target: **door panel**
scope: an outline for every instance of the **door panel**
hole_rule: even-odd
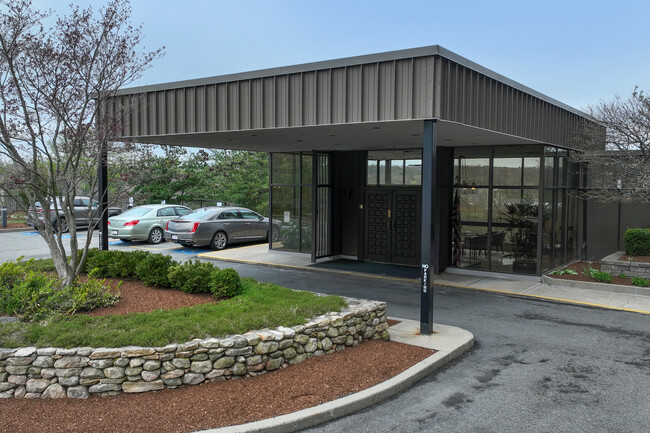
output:
[[[391,257],[390,250],[391,245],[390,232],[390,222],[388,213],[391,206],[391,194],[390,190],[366,190],[365,197],[365,220],[366,224],[365,237],[365,254],[367,260],[389,262]]]
[[[365,195],[365,229],[364,233],[365,253],[365,260],[401,264],[418,265],[420,255],[421,241],[420,237],[421,229],[421,189],[416,190],[400,188],[380,188],[376,189],[367,189]]]
[[[420,204],[421,194],[413,192],[405,192],[397,190],[393,194],[393,207],[392,258],[391,262],[403,264],[418,264],[418,258],[420,254],[420,221],[421,217],[420,212]]]

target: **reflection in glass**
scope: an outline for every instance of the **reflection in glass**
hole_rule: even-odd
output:
[[[421,169],[422,163],[421,159],[409,159],[405,161],[405,170],[404,185],[421,185]]]
[[[387,183],[393,185],[404,185],[404,160],[390,160],[390,178]]]
[[[520,186],[522,181],[521,179],[522,173],[522,158],[518,157],[508,158],[497,158],[495,157],[493,161],[493,184],[496,186]]]
[[[300,221],[301,240],[300,245],[300,251],[306,253],[311,252],[312,230],[312,190],[311,186],[301,186],[302,205]]]
[[[273,243],[273,249],[281,249],[291,251],[299,251],[300,247],[298,226],[299,220],[299,211],[298,186],[273,186],[271,190],[272,209],[271,211],[273,220],[280,221],[282,227],[278,241]]]
[[[378,179],[378,171],[377,173],[378,162],[375,160],[368,160],[367,163],[367,185],[377,185]]]
[[[512,272],[535,274],[537,266],[538,222],[538,203],[535,190],[529,190],[518,200],[513,198],[510,202],[503,202],[503,209],[499,214],[499,221],[503,225],[508,245],[507,252],[502,259],[502,265],[512,265]]]
[[[538,186],[540,177],[540,157],[525,157],[524,160],[524,179],[523,186]]]
[[[274,153],[272,157],[271,178],[271,182],[274,184],[296,184],[299,173],[298,166],[299,154],[290,154]]]

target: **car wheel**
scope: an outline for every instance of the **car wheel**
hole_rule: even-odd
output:
[[[159,244],[163,239],[163,233],[161,229],[157,227],[155,227],[150,231],[148,239],[148,243],[153,244]]]
[[[59,221],[54,221],[53,225],[53,229],[55,233],[67,233],[69,229],[69,228],[65,219],[61,217],[60,222],[60,228],[59,225]]]
[[[225,232],[219,231],[213,236],[211,243],[211,248],[215,250],[220,250],[224,249],[227,245],[227,240],[228,242],[227,236]]]

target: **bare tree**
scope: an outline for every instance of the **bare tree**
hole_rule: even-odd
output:
[[[35,10],[29,0],[0,0],[0,154],[9,159],[17,172],[1,176],[12,181],[0,185],[7,194],[14,194],[17,186],[26,197],[30,207],[35,210],[35,202],[39,200],[46,214],[53,205],[58,219],[61,207],[70,231],[70,240],[67,246],[48,217],[36,222],[36,228],[47,243],[58,273],[64,284],[69,284],[79,275],[92,239],[92,226],[83,245],[77,245],[77,230],[73,211],[74,197],[82,188],[93,197],[97,191],[97,168],[103,149],[112,150],[118,145],[110,143],[119,125],[108,116],[100,115],[100,107],[120,88],[137,79],[162,52],[162,48],[152,51],[143,50],[141,28],[130,25],[130,6],[128,0],[112,0],[96,14],[91,7],[84,9],[73,7],[68,15],[58,17],[53,25],[46,28],[45,24],[50,14]],[[97,211],[89,205],[88,212]]]
[[[650,98],[636,87],[628,98],[617,96],[610,101],[602,101],[596,105],[589,107],[589,114],[602,126],[591,124],[585,129],[584,151],[576,155],[576,159],[588,165],[589,182],[584,193],[586,197],[597,201],[646,202],[650,199]],[[601,134],[603,125],[606,129],[606,135]]]

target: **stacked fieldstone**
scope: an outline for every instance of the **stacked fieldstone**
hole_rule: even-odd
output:
[[[315,318],[306,324],[290,328],[282,327],[272,330],[251,331],[245,334],[218,338],[198,339],[180,344],[172,344],[162,347],[82,348],[63,349],[59,348],[40,348],[0,349],[0,398],[88,398],[91,394],[101,396],[152,391],[244,376],[253,376],[301,362],[311,357],[335,352],[369,339],[389,339],[385,303],[347,298],[348,307],[340,312],[326,314]]]

